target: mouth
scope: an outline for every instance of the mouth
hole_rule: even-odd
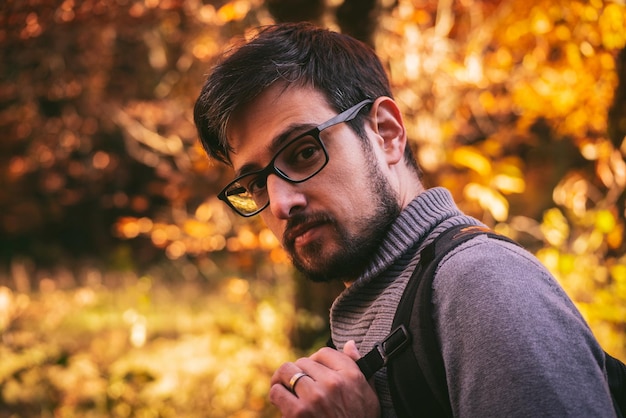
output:
[[[283,238],[284,243],[286,248],[291,249],[305,246],[318,238],[321,227],[329,223],[329,219],[309,219],[298,222],[294,220],[291,225],[288,225]]]

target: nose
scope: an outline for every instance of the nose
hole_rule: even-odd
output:
[[[274,174],[267,177],[267,189],[269,200],[269,209],[276,219],[287,219],[295,213],[303,209],[306,205],[306,198],[298,184],[291,183]]]

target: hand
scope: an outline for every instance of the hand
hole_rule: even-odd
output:
[[[270,401],[279,408],[285,418],[296,417],[350,417],[377,418],[380,414],[380,408],[378,399],[374,390],[367,381],[355,362],[360,356],[354,342],[350,341],[345,345],[343,353],[330,348],[323,348],[307,358],[302,358],[293,363],[285,363],[276,371],[271,380]],[[307,373],[293,384],[293,393],[290,389],[292,377],[300,372]]]

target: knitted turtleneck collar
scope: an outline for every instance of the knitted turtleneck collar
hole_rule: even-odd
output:
[[[450,192],[443,188],[433,188],[425,191],[419,195],[400,213],[399,217],[395,220],[378,250],[373,256],[372,261],[356,282],[366,282],[390,267],[396,260],[413,248],[427,237],[443,220],[456,216],[463,215],[456,206]]]

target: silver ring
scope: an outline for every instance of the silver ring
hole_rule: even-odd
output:
[[[298,372],[293,375],[289,381],[290,391],[295,394],[295,387],[297,383],[301,378],[306,376],[310,377],[309,375],[303,372]]]

